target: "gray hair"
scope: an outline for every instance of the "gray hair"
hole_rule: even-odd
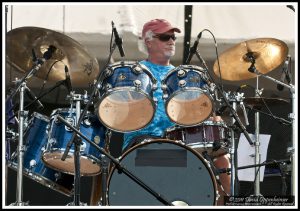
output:
[[[150,30],[146,32],[144,37],[143,38],[139,40],[138,45],[139,50],[144,53],[147,54],[148,54],[148,49],[146,45],[146,39],[151,40],[154,38],[152,37],[156,34],[152,31]]]

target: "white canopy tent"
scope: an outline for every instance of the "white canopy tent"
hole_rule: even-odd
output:
[[[98,59],[100,71],[108,57],[110,40],[112,29],[111,24],[113,20],[122,38],[126,56],[122,59],[116,49],[113,55],[114,61],[125,60],[139,60],[144,59],[146,55],[141,52],[139,37],[144,23],[151,19],[158,18],[163,18],[182,29],[182,33],[178,34],[179,39],[176,45],[176,54],[171,62],[176,66],[183,63],[184,35],[184,10],[185,4],[177,3],[151,3],[60,3],[4,3],[3,12],[7,20],[3,25],[7,31],[26,26],[39,27],[54,30],[72,38],[81,44],[92,57]],[[286,43],[293,61],[293,77],[297,78],[294,71],[296,54],[295,48],[297,41],[297,4],[289,4],[296,8],[296,13],[282,3],[242,3],[238,4],[220,3],[193,3],[191,42],[193,43],[199,32],[204,29],[208,29],[215,35],[219,54],[233,46],[243,41],[258,38],[276,38]],[[213,74],[213,65],[217,58],[214,44],[211,33],[204,32],[198,46],[199,51],[207,63],[210,70]],[[11,84],[11,80],[17,76],[22,78],[22,74],[7,64],[6,71],[6,85]],[[239,86],[244,83],[256,85],[256,79],[250,79],[246,81],[224,81],[225,85]],[[276,83],[261,78],[264,90],[276,91]],[[39,88],[42,81],[38,78],[33,78],[28,81],[28,85],[34,88]],[[267,74],[280,80],[281,66]],[[289,94],[285,88],[285,92],[280,92],[277,96],[288,98]],[[200,63],[195,56],[190,64],[200,65]],[[49,101],[53,102],[54,97],[48,97]],[[56,102],[64,96],[56,97]]]

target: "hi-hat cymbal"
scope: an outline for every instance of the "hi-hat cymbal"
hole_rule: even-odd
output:
[[[272,38],[259,38],[242,42],[223,52],[219,58],[220,67],[221,75],[222,79],[234,81],[244,80],[254,78],[258,75],[257,74],[247,71],[251,65],[251,59],[248,57],[251,56],[255,59],[255,67],[260,73],[265,74],[273,70],[282,64],[286,58],[288,54],[288,48],[285,42]],[[216,75],[220,77],[218,62],[219,61],[215,61],[213,68]]]
[[[287,105],[290,103],[287,100],[279,98],[273,98],[257,97],[248,97],[250,98],[246,98],[243,100],[246,105],[250,105],[254,107],[260,107],[264,106],[264,101],[268,106],[273,105]]]
[[[34,63],[33,60],[33,51],[37,58],[42,58],[50,46],[54,46],[56,49],[50,59],[46,60],[39,70],[36,72],[35,76],[44,80],[51,81],[55,81],[65,80],[65,66],[67,66],[69,70],[72,85],[76,87],[83,87],[88,85],[88,83],[93,83],[93,80],[96,79],[99,72],[99,66],[96,58],[91,57],[81,44],[69,37],[61,33],[49,29],[34,27],[22,27],[11,30],[7,34],[7,42],[6,46],[7,52],[7,61],[19,71],[25,73],[29,72],[32,68]]]

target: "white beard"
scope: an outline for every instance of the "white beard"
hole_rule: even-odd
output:
[[[174,49],[167,51],[164,52],[165,56],[170,57],[174,56],[175,54],[175,47]]]

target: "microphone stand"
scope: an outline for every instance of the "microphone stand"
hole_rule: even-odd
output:
[[[205,62],[198,51],[197,49],[196,54],[196,55],[205,68],[207,73],[208,73],[209,79],[213,83],[215,84],[215,87],[221,95],[224,101],[226,106],[230,109],[230,113],[233,115],[233,119],[235,119],[238,124],[239,128],[241,129],[250,145],[253,145],[253,143],[250,137],[248,132],[247,132],[245,127],[242,123],[238,116],[236,111],[235,110],[230,104],[225,95],[219,86],[214,82],[213,78],[210,73],[209,74],[208,68]],[[236,183],[237,177],[236,178],[237,173],[235,167],[235,148],[234,150],[235,144],[235,142],[234,133],[232,129],[231,134],[231,139],[232,143],[231,144],[232,146],[230,152],[231,156],[231,169],[232,167],[231,176],[231,194],[232,196],[236,195],[235,190],[238,188],[236,187],[237,181]]]
[[[280,160],[277,161],[275,159],[274,161],[266,162],[259,164],[249,165],[238,167],[237,170],[247,169],[248,168],[259,167],[271,164],[280,164],[284,163],[287,164],[291,162],[291,160],[289,159],[284,159]],[[217,170],[219,174],[226,173],[228,173],[232,171],[232,168],[222,168]]]
[[[295,177],[295,154],[294,156],[295,150],[295,136],[294,131],[296,130],[295,125],[295,113],[296,109],[295,98],[295,89],[294,85],[290,84],[288,85],[284,83],[269,76],[262,74],[256,69],[254,65],[255,61],[252,61],[252,63],[249,69],[249,71],[272,81],[283,86],[288,88],[290,91],[292,103],[292,113],[289,114],[289,118],[291,119],[292,129],[292,145],[288,150],[288,154],[290,155],[291,159],[292,169],[291,188],[292,195],[295,196],[295,188],[293,184],[294,184],[296,178]]]

